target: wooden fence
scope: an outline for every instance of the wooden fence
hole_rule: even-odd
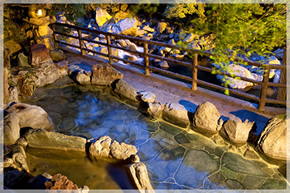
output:
[[[234,61],[239,62],[243,61],[253,66],[264,68],[264,74],[262,82],[251,79],[245,77],[237,76],[242,80],[261,86],[260,97],[248,93],[214,84],[198,79],[197,74],[199,70],[212,73],[212,69],[198,64],[198,56],[200,54],[209,56],[214,55],[211,52],[185,48],[177,45],[173,45],[155,41],[146,40],[139,38],[96,30],[82,27],[59,23],[53,24],[54,38],[55,42],[80,49],[81,54],[84,55],[88,52],[107,57],[111,65],[113,65],[113,59],[115,59],[135,65],[144,69],[146,75],[150,77],[150,71],[164,74],[188,81],[192,82],[192,90],[198,90],[197,84],[225,92],[227,88],[230,94],[235,95],[256,101],[258,104],[258,108],[260,111],[264,111],[265,103],[286,105],[286,100],[271,99],[266,96],[268,87],[280,87],[285,88],[287,84],[269,82],[270,69],[277,69],[286,70],[286,65],[270,64],[263,64],[245,60],[238,58],[234,59]],[[165,47],[186,51],[191,54],[193,54],[192,63],[148,53],[148,44]],[[149,65],[149,58],[153,58],[192,68],[192,77],[187,76]],[[144,52],[141,52],[110,44],[113,36],[116,39],[126,39],[143,44]],[[112,48],[124,50],[125,51],[144,58],[144,64],[142,64],[118,57],[112,54]],[[84,41],[95,43],[107,47],[108,54],[103,53],[88,49],[84,46]],[[82,31],[104,35],[106,39],[106,43],[89,39],[82,36]],[[58,40],[56,34],[68,37],[79,39],[79,44],[78,46],[70,44],[66,42]],[[67,29],[76,29],[78,33],[78,37],[56,30],[56,26],[61,26]],[[221,72],[217,72],[217,74],[232,77],[231,73]]]

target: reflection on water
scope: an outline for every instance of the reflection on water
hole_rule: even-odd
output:
[[[71,85],[63,88],[40,88],[35,93],[27,102],[38,105],[45,109],[53,120],[56,126],[56,131],[71,135],[81,136],[87,138],[98,138],[105,135],[109,136],[114,140],[132,144],[136,146],[138,150],[138,154],[142,162],[146,164],[153,188],[158,189],[254,189],[261,188],[282,189],[286,188],[286,182],[275,167],[270,167],[262,161],[248,160],[238,154],[230,153],[227,146],[218,146],[211,140],[205,137],[196,134],[192,131],[187,131],[169,124],[162,121],[152,122],[136,110],[120,102],[110,95],[110,90],[106,88],[94,88],[94,92],[87,92],[83,93],[75,86]],[[88,168],[91,167],[88,163]]]
[[[90,161],[84,153],[75,152],[71,153],[67,152],[53,150],[49,150],[37,149],[28,148],[26,152],[27,156],[27,161],[32,174],[37,175],[41,174],[45,172],[49,173],[50,175],[54,175],[60,173],[66,176],[80,187],[86,185],[92,189],[132,189],[130,182],[124,167],[122,167],[116,163],[113,163],[112,160],[106,160]]]

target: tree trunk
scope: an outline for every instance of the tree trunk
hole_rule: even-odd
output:
[[[278,100],[286,100],[286,88],[280,88],[282,87],[278,88],[278,92],[277,97]],[[285,69],[281,70],[281,71],[279,83],[287,84],[286,83],[286,79],[287,75],[286,73],[286,69]],[[285,46],[284,51],[283,59],[282,64],[283,65],[288,65],[286,64],[287,62],[287,50]]]

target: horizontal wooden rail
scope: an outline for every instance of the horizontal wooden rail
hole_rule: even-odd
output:
[[[153,71],[163,73],[167,75],[168,75],[178,78],[188,81],[192,81],[192,78],[191,77],[183,76],[185,75],[180,75],[180,74],[165,70],[155,67],[151,66],[149,66],[149,70],[150,69]]]
[[[138,55],[142,57],[144,56],[144,53],[137,51],[131,50],[127,48],[125,48],[118,46],[110,45],[110,47],[123,50],[127,52],[131,53],[135,55]]]
[[[58,41],[58,40],[54,42],[62,44],[69,46],[80,49],[80,46],[76,46],[72,44],[67,43],[62,41]]]
[[[92,50],[84,48],[83,49],[83,50],[89,52],[100,55],[107,57],[108,57],[108,54],[103,53]]]
[[[285,105],[288,103],[286,101],[274,99],[266,99],[266,103],[273,104],[278,104]]]
[[[132,61],[117,57],[118,56],[114,56],[112,55],[111,57],[117,60],[123,61],[123,62],[132,64],[137,66],[143,68],[143,65],[140,64]]]
[[[230,95],[231,94],[235,94],[235,95],[251,99],[252,100],[258,101],[260,100],[259,97],[257,97],[253,95],[249,94],[236,90],[230,88],[226,88],[221,86],[206,82],[201,80],[197,80],[197,83],[202,85],[205,86],[215,89],[219,90],[225,92],[223,91],[229,90]]]
[[[251,79],[244,77],[235,75],[235,77],[239,77],[240,79],[245,81],[255,83],[253,84],[261,85],[262,83],[262,82],[254,80],[255,79]],[[207,67],[201,66],[198,65],[197,68],[198,70],[202,70],[208,72],[210,72],[211,74],[212,70],[212,69]],[[231,73],[224,72],[220,72],[216,71],[216,74],[219,74],[224,76],[231,77],[233,78]]]
[[[269,81],[268,86],[274,87],[287,88],[287,85],[282,83],[274,83],[270,82]]]
[[[58,31],[54,32],[59,35],[65,36],[73,38],[78,39],[78,36],[74,36],[69,34],[61,33],[63,32],[56,32]]]
[[[219,57],[221,55],[206,51],[194,49],[177,45],[175,45],[129,36],[118,34],[82,27],[59,23],[55,23],[53,27],[55,42],[80,49],[83,55],[85,51],[107,57],[110,64],[113,64],[113,59],[114,59],[137,66],[139,68],[144,69],[145,75],[151,75],[149,70],[187,81],[192,82],[192,88],[194,92],[197,89],[196,84],[202,85],[206,87],[225,92],[227,89],[230,94],[256,101],[259,103],[259,110],[263,111],[265,103],[286,105],[286,101],[274,99],[268,99],[266,95],[266,91],[269,86],[281,88],[286,88],[287,84],[269,82],[269,71],[272,69],[286,70],[286,65],[274,64],[264,64],[241,58],[234,58],[227,56],[231,61],[246,63],[249,65],[256,66],[265,69],[265,73],[262,82],[240,76],[233,75],[227,72],[220,72],[216,71],[217,74],[234,78],[237,77],[241,80],[253,83],[253,84],[261,86],[261,93],[260,97],[256,96],[237,90],[210,83],[197,78],[197,74],[198,70],[212,73],[213,69],[204,66],[198,65],[198,55],[202,55]],[[148,45],[152,45],[185,51],[193,56],[192,63],[148,53]],[[149,65],[149,58],[153,58],[187,67],[192,73],[192,77],[185,76],[174,72]],[[144,52],[141,52],[124,47],[119,47],[121,46],[111,44],[111,39],[127,39],[135,43],[138,42],[144,45]],[[140,57],[144,58],[144,64],[142,64],[113,55],[112,48],[119,49]],[[84,48],[84,41],[90,42],[107,47],[109,53],[107,54]],[[89,39],[82,36],[82,31],[89,33],[102,34],[106,40],[106,43]],[[56,40],[56,34],[79,39],[79,46],[77,46],[61,41]],[[77,29],[79,36],[74,36],[55,30],[55,25]]]
[[[187,67],[192,68],[192,64],[187,62],[183,62],[178,60],[168,58],[164,58],[164,57],[152,54],[150,54],[148,53],[147,55],[152,58],[154,58],[166,61],[173,63],[179,64]]]

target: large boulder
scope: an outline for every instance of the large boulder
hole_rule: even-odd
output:
[[[203,102],[205,103],[201,103],[197,108],[193,116],[193,130],[197,131],[203,134],[208,135],[216,134],[220,129],[221,128],[219,123],[220,115],[215,105],[209,102]]]
[[[287,138],[287,119],[286,115],[278,115],[269,120],[265,128],[261,134],[259,140],[258,138],[257,147],[258,149],[267,156],[271,158],[282,160],[286,160],[287,158],[287,142],[286,144]]]
[[[136,162],[136,163],[131,164],[128,169],[129,169],[130,176],[131,176],[134,182],[137,187],[137,188],[141,193],[145,193],[149,192],[154,193],[154,191],[151,185],[147,170],[146,166],[144,163],[140,162]]]
[[[137,150],[135,146],[133,145],[123,143],[119,144],[119,142],[115,141],[111,144],[111,149],[110,153],[113,157],[114,158],[121,160],[127,160],[125,159],[130,158],[131,155],[135,155],[137,152]]]
[[[156,98],[155,94],[151,93],[152,92],[140,91],[139,94],[141,98],[142,101],[148,103],[154,103]]]
[[[253,83],[229,77],[218,74],[217,77],[217,79],[224,83],[226,83],[230,86],[229,87],[236,89],[244,89],[247,87],[253,86]],[[242,66],[235,64],[229,64],[227,68],[227,72],[230,73],[234,74],[235,76],[239,76],[247,78],[254,80],[259,80],[258,77],[252,75],[252,74],[249,70]]]
[[[91,83],[92,70],[92,66],[84,62],[80,63],[71,63],[68,67],[68,74],[71,79],[82,85],[86,85]]]
[[[23,103],[14,103],[7,108],[5,109],[4,126],[4,144],[7,145],[11,145],[15,143],[18,139],[20,136],[20,129],[22,128],[29,127],[35,129],[44,129],[50,131],[54,129],[54,127],[53,123],[47,113],[40,107]]]
[[[92,158],[105,157],[109,157],[110,153],[110,148],[112,140],[109,136],[104,136],[100,138],[96,141],[97,142],[92,143],[89,149],[89,156]]]
[[[183,105],[176,103],[167,103],[163,111],[162,118],[166,121],[184,128],[188,127],[190,123],[190,114],[192,114],[192,111],[190,110],[188,111]]]
[[[39,65],[41,62],[50,61],[51,59],[49,52],[49,51],[45,45],[41,44],[37,44],[30,47],[30,53],[31,65],[34,67],[39,67]]]
[[[137,98],[138,94],[139,91],[137,90],[126,82],[124,80],[120,79],[120,80],[115,81],[113,85],[112,84],[113,88],[114,93],[115,93],[122,99],[127,99],[134,102],[138,102]]]
[[[223,125],[221,130],[220,131],[221,135],[228,139],[232,142],[239,145],[245,144],[247,142],[249,135],[250,132],[254,124],[254,122],[250,122],[246,119],[243,123],[239,118],[234,119],[230,119],[226,121]]]
[[[30,59],[31,57],[31,64],[35,69],[36,80],[35,83],[37,87],[42,87],[48,84],[50,84],[54,82],[60,77],[58,71],[57,67],[55,66],[48,50],[45,45],[41,44],[37,44],[33,46],[31,46]]]
[[[114,33],[126,35],[131,36],[136,36],[137,32],[137,28],[138,22],[135,18],[127,18],[119,21],[114,25],[112,27],[112,32]]]
[[[59,49],[54,49],[56,50],[52,50],[50,53],[50,55],[52,59],[54,62],[58,62],[66,59],[66,57],[63,51]]]
[[[51,84],[56,81],[56,80],[60,78],[60,76],[58,70],[58,69],[54,64],[52,60],[52,59],[49,60],[51,61],[43,62],[40,64],[40,68],[35,68],[35,71],[36,79],[35,83],[37,87],[42,87],[46,85]]]
[[[102,85],[109,86],[116,80],[118,79],[122,79],[123,78],[123,74],[118,71],[112,67],[107,65],[97,65],[97,64],[92,67],[93,71],[92,78],[92,84],[98,85]]]
[[[73,151],[84,152],[85,154],[86,148],[86,139],[81,137],[75,136],[70,136],[55,132],[49,132],[45,130],[40,129],[32,131],[24,135],[25,140],[26,139],[28,147],[46,149],[56,150],[67,151]]]
[[[156,103],[148,103],[148,107],[147,111],[151,119],[152,118],[154,120],[160,118],[165,107],[165,105],[163,104],[158,103],[154,102]]]
[[[105,10],[101,8],[97,8],[95,12],[96,13],[95,20],[99,27],[103,26],[103,24],[104,24],[113,17],[111,16],[110,15],[106,10]]]

